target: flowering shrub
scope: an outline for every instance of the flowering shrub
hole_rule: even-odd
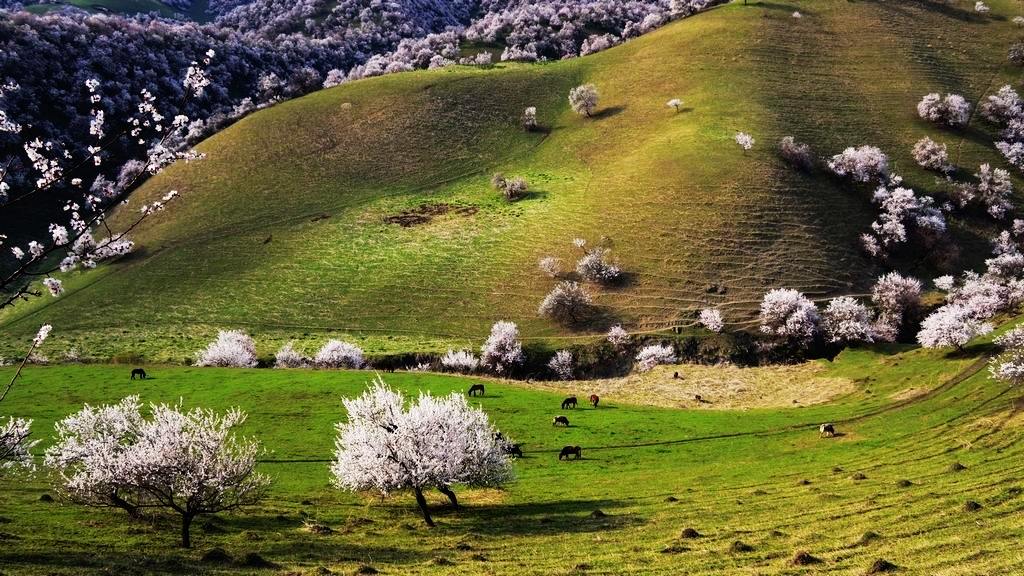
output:
[[[751,150],[755,143],[755,139],[750,135],[746,133],[742,132],[738,132],[734,137],[735,142],[745,151]]]
[[[724,327],[724,323],[721,312],[716,309],[703,309],[698,316],[698,322],[712,332],[718,333],[722,331]]]
[[[309,366],[311,360],[294,349],[292,342],[288,342],[279,349],[275,356],[275,368],[303,368]]]
[[[850,178],[857,182],[867,183],[884,180],[889,174],[889,163],[888,158],[879,148],[867,145],[858,147],[848,147],[841,153],[833,156],[828,162],[828,166],[837,176]]]
[[[641,372],[646,372],[661,364],[672,364],[678,361],[674,348],[670,345],[666,344],[653,344],[642,347],[635,358],[637,369]]]
[[[571,380],[573,376],[574,366],[574,361],[573,354],[567,350],[560,350],[550,359],[547,365],[550,370],[561,380]]]
[[[471,373],[475,371],[480,364],[479,360],[470,350],[460,350],[458,351],[448,350],[441,358],[440,362],[443,369],[447,371],[465,373]]]
[[[522,363],[524,359],[521,343],[519,341],[519,332],[516,324],[508,321],[498,321],[492,327],[490,335],[481,349],[481,365],[497,373],[502,374],[509,372],[516,366]]]
[[[606,336],[607,341],[615,348],[618,349],[624,348],[630,341],[629,333],[620,325],[616,325],[610,328]]]
[[[572,89],[569,94],[569,102],[571,107],[576,113],[590,117],[596,108],[599,96],[596,87],[592,84],[585,84]]]
[[[592,249],[586,250],[586,254],[577,262],[576,269],[581,278],[587,281],[599,283],[611,283],[621,278],[622,272],[621,268],[616,264],[610,261],[610,250],[602,247],[598,247]]]
[[[779,144],[779,150],[780,154],[784,160],[795,167],[805,171],[809,171],[814,168],[815,161],[810,146],[807,144],[797,142],[793,136],[787,136],[782,138]]]
[[[948,172],[952,171],[952,167],[949,162],[947,145],[938,143],[927,137],[923,137],[915,145],[912,150],[912,156],[919,165],[927,169],[942,172]]]
[[[925,319],[917,336],[917,340],[924,348],[954,347],[960,349],[973,338],[991,332],[993,328],[989,323],[978,320],[969,308],[956,304],[948,304],[939,308]]]
[[[198,354],[196,366],[231,367],[244,367],[249,368],[254,367],[258,364],[255,348],[255,343],[252,337],[241,331],[232,330],[228,331],[220,331],[216,340],[208,345],[206,349]]]
[[[592,297],[580,283],[570,281],[563,281],[556,285],[541,303],[538,309],[539,315],[560,322],[574,324],[584,319],[592,304]]]
[[[831,300],[822,314],[822,326],[827,339],[831,342],[839,343],[854,342],[873,342],[873,324],[871,316],[865,305],[850,297],[840,297]]]
[[[325,343],[318,352],[313,360],[314,365],[321,368],[348,368],[357,369],[364,366],[364,361],[363,350],[356,345],[343,341],[332,339]]]
[[[763,333],[803,341],[810,341],[818,334],[820,318],[816,305],[798,291],[790,289],[776,289],[768,292],[764,295],[760,309],[760,328]]]
[[[917,106],[918,113],[921,118],[929,121],[946,125],[952,127],[960,127],[966,125],[970,117],[970,104],[963,96],[955,94],[948,94],[944,97],[937,93],[930,93],[923,97]]]

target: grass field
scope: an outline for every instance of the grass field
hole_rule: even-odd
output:
[[[790,285],[816,296],[861,292],[878,271],[856,251],[856,240],[875,216],[865,194],[824,176],[802,176],[784,165],[773,151],[781,136],[793,134],[823,156],[863,142],[879,145],[892,156],[896,168],[918,192],[937,193],[937,182],[910,160],[910,146],[924,134],[947,143],[966,173],[984,160],[1000,164],[988,125],[974,124],[960,132],[939,131],[916,117],[915,104],[926,91],[955,91],[975,101],[1018,75],[1005,64],[1006,48],[1019,33],[1009,21],[1019,7],[1011,0],[993,1],[991,17],[976,16],[971,2],[733,2],[596,55],[560,62],[475,69],[460,67],[370,79],[309,95],[250,116],[199,146],[209,157],[201,163],[173,167],[137,192],[134,206],[173,187],[185,193],[182,201],[136,235],[139,251],[129,259],[67,279],[68,295],[57,301],[42,299],[0,317],[0,354],[15,355],[42,321],[54,323],[56,342],[89,357],[133,356],[180,363],[224,327],[253,332],[266,356],[290,338],[312,346],[329,335],[357,339],[369,352],[434,351],[455,345],[479,344],[491,323],[503,317],[520,323],[526,338],[552,341],[579,336],[537,317],[536,307],[553,282],[536,271],[537,258],[552,254],[573,261],[572,237],[609,238],[630,279],[624,287],[597,291],[603,319],[591,331],[622,321],[634,333],[690,325],[701,306],[718,305],[732,323],[746,322],[765,288]],[[565,99],[570,86],[593,81],[601,91],[600,111],[590,120],[572,114]],[[497,199],[487,180],[496,171],[529,179],[531,197],[511,205]],[[962,266],[984,256],[983,241],[995,231],[975,222],[955,222],[953,227],[964,246]],[[408,228],[383,223],[384,217],[438,202],[464,208]],[[536,105],[544,132],[527,134],[516,127],[521,110]],[[731,139],[741,129],[758,140],[745,155]],[[903,270],[929,279],[934,271],[909,261]],[[678,115],[664,105],[673,96],[686,100]],[[708,285],[722,285],[726,293],[709,293]]]
[[[262,439],[269,451],[261,468],[275,479],[268,501],[258,508],[199,522],[193,550],[176,549],[176,529],[171,519],[132,522],[116,512],[39,501],[50,490],[43,474],[30,481],[0,480],[0,565],[4,574],[329,574],[351,574],[364,565],[386,574],[862,574],[880,558],[901,566],[901,573],[938,575],[1013,574],[1024,562],[1018,543],[1024,532],[1021,426],[1019,392],[989,380],[984,368],[985,343],[955,357],[921,350],[851,350],[821,367],[826,376],[856,380],[856,389],[830,403],[807,407],[737,410],[677,410],[605,401],[600,408],[569,410],[572,428],[551,427],[562,394],[488,381],[488,394],[477,401],[504,432],[523,444],[527,455],[515,464],[518,479],[504,490],[461,491],[462,511],[447,511],[433,494],[438,529],[423,526],[409,494],[386,499],[341,493],[329,487],[327,465],[332,449],[333,423],[343,418],[340,397],[356,395],[373,375],[367,372],[240,370],[150,366],[151,380],[132,382],[124,366],[29,367],[4,405],[4,411],[34,418],[37,437],[47,437],[54,421],[85,403],[109,402],[134,392],[146,399],[220,408],[239,405],[251,415],[243,430]],[[430,374],[396,373],[386,379],[407,392],[464,390],[472,380]],[[556,450],[567,443],[583,445],[583,460],[559,463]],[[228,564],[202,563],[201,555],[217,545],[237,560]],[[256,570],[237,561],[253,551],[277,567]],[[841,437],[819,440],[816,424],[836,421]],[[303,529],[304,518],[328,525],[334,533],[319,536]],[[805,551],[822,561],[805,567],[790,562],[797,551]],[[684,528],[696,528],[701,538],[679,538]],[[587,383],[569,384],[567,390],[586,395]],[[748,552],[731,551],[736,540],[751,546]],[[979,502],[981,510],[965,511],[967,501]],[[967,469],[950,471],[957,461]],[[590,517],[598,509],[608,517]]]

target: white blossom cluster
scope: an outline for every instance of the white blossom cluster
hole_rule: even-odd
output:
[[[637,370],[641,372],[648,372],[658,365],[667,364],[672,364],[677,362],[677,356],[674,348],[669,344],[651,344],[641,348],[635,357]]]
[[[1003,349],[1001,353],[990,361],[989,370],[993,378],[1014,385],[1018,385],[1024,381],[1024,328],[1017,326],[995,339],[996,345]]]
[[[590,282],[606,284],[615,282],[622,277],[622,268],[610,258],[610,249],[603,247],[596,247],[589,249],[584,248],[585,254],[577,263],[576,271],[582,279]]]
[[[45,451],[45,464],[58,474],[60,491],[72,501],[91,506],[117,506],[135,514],[140,508],[159,507],[174,511],[182,517],[182,545],[190,546],[189,526],[198,515],[215,513],[257,503],[269,484],[269,478],[255,471],[257,456],[263,451],[256,440],[236,438],[231,431],[245,422],[246,414],[235,408],[222,414],[198,408],[186,412],[181,406],[151,405],[149,417],[143,415],[138,397],[130,396],[115,405],[89,406],[57,423],[55,443]]]
[[[217,339],[209,344],[206,349],[198,353],[196,365],[206,367],[230,367],[251,368],[257,366],[258,362],[256,354],[255,343],[252,337],[240,330],[231,330],[227,331],[219,331]]]
[[[476,371],[480,365],[480,360],[470,350],[457,350],[459,351],[448,350],[440,359],[441,367],[446,371],[462,373],[471,373]]]
[[[716,309],[709,308],[701,310],[698,317],[698,322],[703,326],[712,332],[719,333],[724,329],[724,321],[721,312]]]
[[[343,368],[358,369],[363,367],[365,363],[363,350],[357,345],[347,342],[335,339],[331,339],[322,346],[313,359],[313,363],[316,367],[323,368]]]
[[[615,349],[621,349],[628,345],[630,341],[630,334],[620,325],[616,325],[611,327],[606,335],[606,339]]]
[[[857,182],[868,183],[876,181],[883,181],[889,176],[889,159],[878,147],[867,145],[857,147],[848,147],[841,153],[835,155],[827,162],[829,169],[839,177],[847,177]]]
[[[552,356],[547,365],[550,370],[561,380],[572,380],[574,372],[574,358],[572,352],[568,350],[559,350]]]
[[[735,142],[745,151],[752,149],[755,143],[755,139],[749,134],[744,132],[737,132],[734,137]]]
[[[821,313],[821,323],[822,329],[828,341],[835,343],[873,342],[875,337],[874,330],[874,322],[871,313],[864,304],[851,297],[843,296],[831,300],[828,305]]]
[[[5,472],[16,468],[25,469],[31,469],[33,465],[32,448],[36,446],[39,441],[30,441],[31,428],[32,420],[11,417],[5,422],[0,425],[0,477]]]
[[[947,226],[945,217],[931,196],[917,196],[913,190],[900,185],[902,181],[898,176],[890,180],[890,185],[877,187],[872,200],[880,206],[879,218],[870,225],[880,250],[872,256],[880,256],[896,245],[907,242],[909,238],[908,231],[913,230],[925,239],[933,239],[945,233]],[[864,246],[871,253],[869,246]]]
[[[791,289],[774,289],[769,291],[764,295],[760,308],[760,329],[763,333],[805,343],[813,340],[818,333],[820,322],[820,316],[816,305],[801,292]]]
[[[593,84],[584,84],[571,89],[568,97],[571,108],[578,114],[590,117],[596,109],[599,98],[597,87]]]
[[[954,167],[950,164],[948,152],[946,144],[936,142],[928,137],[922,137],[914,146],[912,150],[912,155],[914,159],[920,166],[930,170],[946,173],[953,171]]]
[[[931,93],[924,96],[917,106],[918,115],[923,119],[951,127],[961,127],[966,125],[970,118],[970,104],[963,96],[956,94],[947,94],[943,97],[940,93]]]
[[[593,303],[593,298],[583,285],[574,281],[562,281],[557,284],[545,297],[539,306],[538,313],[541,317],[549,318],[562,323],[574,324],[583,320]]]
[[[379,378],[361,397],[343,400],[348,419],[336,425],[335,459],[331,466],[334,484],[341,489],[355,491],[371,490],[387,495],[403,490],[414,490],[425,520],[432,524],[422,493],[425,489],[434,488],[449,492],[456,485],[481,486],[498,486],[511,480],[513,474],[506,442],[498,437],[485,412],[469,406],[465,395],[457,393],[438,398],[424,392],[407,406],[403,394],[390,388]]]
[[[922,286],[920,281],[914,278],[902,275],[896,272],[890,272],[879,277],[873,286],[871,292],[871,299],[877,311],[877,319],[874,331],[876,338],[890,341],[895,340],[897,334],[903,326],[908,315],[912,313],[920,306]]]
[[[481,354],[480,361],[481,365],[499,374],[506,374],[523,362],[524,358],[521,344],[519,340],[519,331],[516,323],[505,321],[498,321],[492,327],[490,335],[481,348]]]
[[[1013,185],[1009,172],[1000,168],[994,168],[989,164],[985,163],[980,166],[978,172],[973,175],[978,182],[966,182],[954,186],[952,195],[955,202],[962,208],[966,207],[972,204],[977,204],[984,208],[991,217],[997,220],[1004,220],[1012,210]]]
[[[287,342],[276,352],[274,368],[282,369],[297,368],[304,368],[310,366],[311,360],[300,352],[294,349],[294,342]]]

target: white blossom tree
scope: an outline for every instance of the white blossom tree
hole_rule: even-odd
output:
[[[39,440],[33,441],[29,440],[31,433],[31,420],[9,417],[5,423],[0,422],[0,478],[7,471],[15,469],[30,469],[33,465],[32,448],[38,444]]]
[[[552,356],[547,365],[550,370],[561,380],[572,380],[574,371],[574,358],[572,352],[568,350],[559,350]]]
[[[532,106],[525,109],[521,118],[522,127],[527,131],[532,131],[536,129],[538,125],[537,122],[537,108]]]
[[[606,335],[607,341],[616,349],[621,349],[628,345],[630,341],[630,334],[620,325],[616,325],[611,327]]]
[[[538,262],[538,269],[546,275],[552,278],[556,278],[561,275],[563,271],[561,259],[553,256],[548,256],[541,258]]]
[[[972,311],[960,304],[946,304],[925,318],[917,337],[918,342],[925,348],[955,347],[959,351],[973,338],[991,332],[993,328],[989,323],[978,320]]]
[[[819,330],[820,316],[816,305],[800,292],[792,289],[774,289],[766,293],[763,298],[760,309],[760,328],[763,333],[806,343],[814,339]]]
[[[492,327],[490,335],[481,348],[481,365],[499,374],[506,374],[523,362],[524,358],[521,344],[519,340],[519,331],[516,323],[505,321],[498,321]]]
[[[809,144],[797,142],[793,136],[785,136],[780,140],[779,147],[780,154],[785,161],[798,168],[805,171],[809,171],[813,169],[815,165],[815,159]]]
[[[667,107],[672,108],[678,113],[681,109],[683,105],[683,101],[677,98],[673,98],[668,101],[666,105]]]
[[[859,147],[848,147],[841,153],[833,156],[827,163],[830,170],[838,176],[850,178],[857,182],[867,183],[875,181],[882,181],[886,179],[889,173],[889,159],[878,147],[864,145]]]
[[[989,370],[993,378],[1016,386],[1024,382],[1024,327],[1017,326],[995,339],[995,344],[1001,348],[1002,352],[990,361]]]
[[[559,283],[545,296],[538,309],[538,314],[543,317],[552,319],[558,322],[570,324],[577,324],[586,318],[593,304],[593,298],[585,288],[577,282],[571,281],[564,281]]]
[[[294,342],[288,342],[281,347],[275,355],[275,368],[304,368],[310,366],[310,359],[294,348]]]
[[[1012,120],[1020,118],[1024,112],[1024,103],[1017,92],[1009,85],[1004,85],[993,95],[989,95],[982,103],[979,108],[981,115],[988,120],[1004,126]]]
[[[574,112],[578,114],[590,117],[596,109],[599,97],[597,89],[594,84],[587,84],[574,87],[569,94],[569,103]]]
[[[440,361],[442,368],[448,371],[464,373],[472,373],[479,367],[480,361],[470,350],[462,350],[454,351],[449,349],[441,358]]]
[[[919,165],[927,169],[945,173],[951,172],[953,168],[949,161],[947,146],[936,142],[928,137],[922,137],[914,146],[912,150],[912,156]]]
[[[404,395],[390,388],[380,378],[359,398],[343,400],[348,420],[337,424],[335,459],[331,467],[334,484],[341,489],[355,491],[373,490],[385,495],[404,490],[412,490],[425,522],[430,526],[434,526],[423,491],[435,487],[448,497],[453,506],[459,507],[453,486],[499,486],[511,480],[512,470],[506,443],[498,437],[486,414],[482,410],[470,407],[464,395],[456,393],[440,398],[423,393],[407,407]]]
[[[919,116],[923,119],[952,127],[961,127],[967,124],[970,118],[970,104],[963,96],[956,94],[947,94],[943,97],[938,93],[931,93],[924,96],[917,106]]]
[[[219,331],[217,340],[209,344],[207,348],[198,354],[196,365],[206,367],[210,366],[217,367],[242,367],[249,368],[257,366],[258,362],[256,354],[255,343],[252,337],[242,331],[234,330]]]
[[[576,271],[582,279],[591,282],[608,284],[619,280],[622,276],[622,268],[611,259],[611,250],[603,247],[587,248],[583,246],[584,256],[577,262]]]
[[[527,181],[521,177],[506,178],[502,173],[496,173],[491,180],[492,187],[502,193],[506,200],[513,201],[523,198],[527,193],[529,189]]]
[[[832,299],[822,313],[822,328],[828,340],[835,343],[872,342],[874,338],[873,329],[873,320],[869,311],[865,305],[850,297],[845,296]]]
[[[894,272],[890,272],[878,278],[872,288],[871,299],[878,312],[878,319],[876,332],[889,335],[892,340],[903,326],[908,316],[917,310],[920,306],[922,285],[917,279]]]
[[[677,357],[674,347],[669,344],[652,344],[647,345],[640,349],[635,358],[637,369],[641,372],[648,372],[658,365],[667,364],[672,364],[677,362]]]
[[[1000,168],[992,168],[990,164],[985,163],[980,166],[975,176],[977,183],[965,183],[955,186],[953,190],[953,198],[961,208],[974,204],[978,204],[983,207],[990,216],[998,220],[1004,219],[1013,209],[1012,199],[1013,191],[1013,185],[1009,172]]]
[[[314,365],[321,368],[345,368],[358,369],[363,367],[365,363],[363,351],[359,346],[351,343],[335,339],[331,339],[323,345],[316,355],[313,360]]]
[[[260,445],[256,440],[238,438],[231,432],[245,421],[246,414],[236,408],[221,414],[205,409],[183,410],[181,406],[151,405],[149,416],[142,414],[138,397],[127,397],[118,404],[95,407],[89,406],[57,423],[55,443],[45,452],[45,463],[59,475],[59,490],[71,501],[89,506],[118,506],[134,514],[145,507],[171,510],[181,516],[181,545],[191,547],[190,525],[200,515],[213,514],[257,503],[263,497],[270,478],[255,471]]]
[[[734,137],[735,142],[745,151],[743,152],[749,151],[753,147],[755,143],[755,139],[749,134],[744,132],[737,132]]]
[[[724,327],[724,321],[721,313],[718,309],[707,308],[709,309],[704,309],[699,313],[698,320],[699,323],[709,330],[716,333],[720,333]]]

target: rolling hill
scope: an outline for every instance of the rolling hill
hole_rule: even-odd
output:
[[[816,297],[862,292],[879,270],[857,251],[857,239],[876,215],[866,192],[822,175],[801,175],[777,158],[776,143],[787,134],[809,143],[820,157],[868,142],[884,149],[911,186],[923,193],[937,193],[935,177],[914,165],[909,148],[924,134],[950,145],[953,160],[967,172],[982,162],[998,162],[989,127],[977,122],[958,132],[940,130],[916,117],[915,104],[925,92],[960,92],[975,102],[1017,75],[1006,63],[1006,48],[1019,34],[1009,19],[1017,5],[1009,0],[991,3],[992,15],[976,15],[970,2],[755,2],[722,6],[595,55],[560,62],[451,68],[371,78],[315,93],[254,114],[199,145],[207,159],[173,167],[138,190],[126,211],[175,188],[183,200],[134,235],[139,251],[124,260],[66,280],[68,294],[57,300],[37,300],[0,317],[4,352],[14,353],[42,322],[53,323],[59,344],[102,359],[124,354],[162,361],[186,359],[220,328],[248,329],[267,355],[289,338],[307,342],[341,334],[361,342],[371,352],[443,350],[447,346],[478,344],[496,319],[516,320],[528,340],[587,337],[539,318],[535,309],[554,282],[537,271],[537,259],[551,254],[573,262],[572,238],[608,239],[630,280],[622,287],[595,291],[602,317],[589,334],[620,321],[634,332],[692,326],[697,309],[718,305],[734,326],[749,321],[765,288],[796,287]],[[602,96],[594,118],[576,116],[565,98],[571,86],[592,81]],[[532,193],[518,203],[505,203],[488,185],[494,172],[526,177]],[[963,265],[984,252],[975,250],[992,231],[980,223],[953,221],[954,232],[965,245]],[[542,131],[526,133],[517,124],[526,106],[537,106]],[[739,130],[756,137],[754,149],[744,154],[732,139]],[[910,261],[906,271],[927,278],[932,270]],[[676,96],[686,103],[677,114],[664,104]],[[395,217],[422,221],[409,227],[387,222]]]

